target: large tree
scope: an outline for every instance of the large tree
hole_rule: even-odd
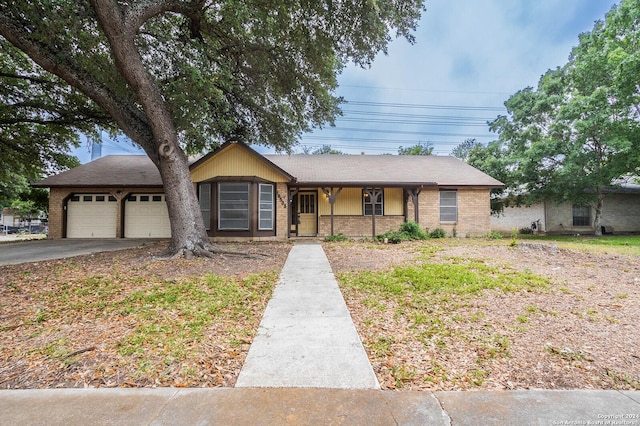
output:
[[[110,118],[111,123],[142,148],[158,168],[164,184],[172,231],[171,253],[207,255],[213,249],[207,237],[194,189],[191,185],[186,153],[199,152],[231,139],[272,146],[287,151],[300,135],[311,127],[330,123],[339,111],[340,99],[335,96],[336,76],[350,60],[365,67],[391,40],[390,29],[413,42],[412,32],[423,8],[422,0],[370,1],[275,1],[153,0],[137,1],[97,0],[70,0],[50,1],[14,0],[0,3],[0,35],[46,71],[56,76],[95,105]]]
[[[625,0],[608,13],[605,20],[597,22],[592,32],[581,34],[579,46],[574,48],[567,64],[543,75],[536,89],[530,88],[519,91],[505,103],[509,115],[498,117],[490,126],[499,133],[500,140],[490,145],[493,152],[484,157],[494,162],[501,158],[508,177],[510,195],[526,193],[528,202],[549,199],[593,206],[595,211],[593,226],[597,235],[601,233],[602,208],[605,196],[604,189],[626,175],[638,173],[640,144],[640,30],[640,0]]]

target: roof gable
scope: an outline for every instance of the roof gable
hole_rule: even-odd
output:
[[[246,145],[239,142],[229,142],[224,144],[219,148],[206,155],[195,162],[190,167],[191,177],[194,182],[200,182],[221,176],[254,176],[275,182],[288,182],[293,180],[293,176]]]

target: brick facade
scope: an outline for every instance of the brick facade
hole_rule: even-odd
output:
[[[419,223],[425,228],[432,230],[436,228],[441,228],[451,235],[454,229],[458,236],[479,236],[487,233],[491,231],[490,215],[491,211],[489,193],[489,189],[457,188],[458,217],[456,223],[444,222],[440,222],[440,211],[439,188],[431,187],[422,190],[419,196]],[[409,200],[408,207],[408,219],[413,220],[414,216],[413,203]]]
[[[372,238],[372,217],[359,215],[341,216],[334,216],[334,234],[341,233],[349,237],[353,237],[357,238],[362,237]],[[391,230],[398,230],[399,226],[404,222],[404,216],[376,216],[375,221],[375,232],[377,236]],[[325,237],[330,235],[331,223],[331,217],[327,215],[319,216],[318,223],[318,237]]]

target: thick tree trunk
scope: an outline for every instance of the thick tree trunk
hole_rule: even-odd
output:
[[[144,65],[135,43],[135,38],[140,26],[149,10],[142,5],[139,9],[127,9],[128,14],[123,11],[115,0],[92,0],[100,25],[108,39],[117,69],[129,84],[144,112],[153,137],[135,140],[145,151],[158,168],[163,182],[172,232],[171,242],[167,254],[174,256],[209,256],[216,250],[207,236],[197,198],[190,176],[187,158],[180,146],[172,118],[157,84]]]

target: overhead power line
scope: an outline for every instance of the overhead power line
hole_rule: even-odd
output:
[[[494,111],[498,112],[505,111],[505,107],[485,106],[476,106],[454,105],[417,104],[396,103],[386,102],[355,101],[350,101],[346,100],[346,105],[368,106],[398,108],[423,109],[457,110],[468,111]]]

